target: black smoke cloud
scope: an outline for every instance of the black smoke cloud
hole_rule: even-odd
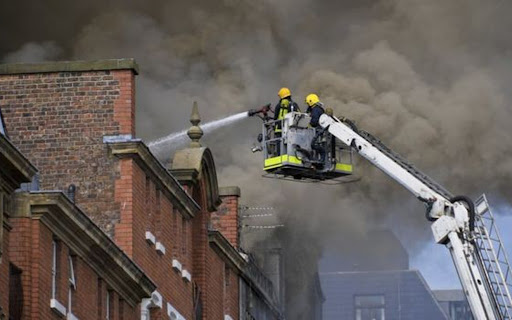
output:
[[[186,1],[88,1],[84,4],[55,0],[46,2],[29,1],[3,2],[0,6],[0,57],[4,62],[135,57],[142,68],[138,83],[137,134],[148,141],[185,128],[193,100],[198,101],[202,118],[208,120],[233,114],[275,100],[277,89],[288,85],[298,103],[310,92],[316,92],[336,113],[354,119],[359,126],[375,135],[455,193],[473,196],[484,190],[500,201],[510,198],[512,141],[509,85],[512,81],[512,44],[510,40],[512,3],[496,0],[415,1],[397,0],[334,1],[292,0],[276,1],[264,0]],[[283,208],[280,218],[294,227],[283,231],[295,248],[302,245],[312,258],[309,267],[313,271],[322,243],[335,241],[356,247],[357,239],[376,226],[394,228],[412,253],[430,238],[428,225],[423,217],[423,207],[392,181],[363,161],[356,160],[359,182],[337,186],[321,186],[260,179],[261,158],[248,151],[260,124],[250,120],[228,128],[224,128],[202,139],[215,153],[221,184],[242,186],[244,201]],[[301,319],[295,313],[291,319]]]

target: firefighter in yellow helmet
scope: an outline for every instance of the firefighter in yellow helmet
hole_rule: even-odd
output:
[[[311,115],[310,125],[315,128],[317,128],[319,124],[319,121],[320,117],[325,111],[323,107],[323,103],[322,102],[321,103],[317,94],[312,93],[308,95],[307,94],[305,101],[308,106],[308,108],[306,112]]]
[[[292,100],[291,96],[291,92],[288,88],[284,87],[278,91],[279,101],[276,105],[274,111],[274,120],[282,120],[288,112],[300,112],[298,105]],[[275,128],[276,138],[279,134],[279,138],[281,136],[282,128],[281,122],[276,122]]]
[[[287,113],[292,112],[300,112],[298,105],[292,100],[291,93],[290,89],[283,87],[278,91],[279,101],[276,105],[274,109],[274,120],[276,121],[274,127],[274,138],[282,138],[282,121]],[[279,156],[281,149],[280,151],[281,140],[277,141],[277,146],[276,151]]]
[[[312,93],[307,95],[305,101],[308,106],[307,113],[311,115],[310,126],[315,128],[316,133],[311,144],[312,149],[316,152],[319,157],[320,162],[315,166],[320,169],[324,167],[326,158],[326,152],[325,147],[326,147],[324,130],[319,126],[319,120],[321,115],[325,113],[323,106],[323,103],[320,102],[318,95]]]

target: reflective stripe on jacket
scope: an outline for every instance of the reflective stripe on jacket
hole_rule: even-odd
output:
[[[274,119],[274,120],[283,120],[287,113],[290,112],[300,112],[300,110],[297,104],[290,99],[290,97],[288,97],[280,100],[278,104],[275,106]],[[281,126],[282,126],[281,122],[279,121],[275,123],[275,132],[281,132],[282,130]]]

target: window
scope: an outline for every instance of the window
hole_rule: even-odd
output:
[[[145,187],[145,197],[146,209],[148,205],[149,207],[150,199],[150,193],[151,181],[149,176],[146,176]]]
[[[181,234],[182,242],[182,251],[183,259],[184,261],[186,256],[187,250],[187,222],[185,218],[182,218]]]
[[[71,315],[72,313],[72,303],[75,292],[77,287],[76,282],[76,276],[75,272],[76,262],[76,256],[72,255],[68,255],[69,269],[69,276],[68,283],[69,281],[68,294],[68,311]]]
[[[124,300],[120,299],[119,300],[118,304],[119,306],[119,320],[124,320]]]
[[[66,307],[59,302],[58,299],[59,293],[60,295],[59,288],[60,276],[61,272],[60,268],[61,242],[54,239],[52,242],[52,280],[51,293],[50,308],[54,311],[61,316],[66,316]]]
[[[355,308],[355,320],[385,320],[385,302],[384,295],[357,295],[354,300]]]
[[[225,265],[224,271],[225,279],[225,287],[229,287],[230,285],[230,281],[231,271],[230,267],[226,264]]]
[[[173,218],[172,216],[173,221],[172,225],[173,249],[173,255],[177,258],[179,257],[178,250],[178,244],[176,240],[179,239],[178,232],[178,213],[176,209],[174,207],[173,210]]]
[[[101,278],[98,278],[97,281],[97,319],[102,319],[103,303],[103,299],[102,295],[103,289],[102,282]]]
[[[106,320],[109,320],[110,318],[111,307],[110,305],[111,295],[110,291],[107,291],[106,298],[106,302],[105,300],[106,305],[105,310],[106,310],[105,315],[106,313]]]
[[[468,303],[464,300],[465,301],[450,301],[449,304],[449,310],[450,318],[453,319],[463,319],[472,320],[473,318],[470,308]]]
[[[21,278],[22,270],[18,268],[13,264],[9,264],[9,319],[13,320],[17,320],[22,319],[23,311],[23,289],[22,282]]]
[[[58,290],[59,268],[58,269],[59,264],[60,252],[60,242],[53,240],[52,243],[52,299],[57,299]]]
[[[155,236],[160,237],[161,235],[161,191],[159,188],[155,188],[155,207],[153,211],[154,214],[152,223],[155,231]]]

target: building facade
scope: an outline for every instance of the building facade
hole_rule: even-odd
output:
[[[104,318],[137,319],[135,310],[142,299],[150,296],[155,288],[154,283],[64,194],[56,191],[42,192],[12,192],[24,182],[29,182],[37,171],[9,141],[5,135],[0,134],[0,158],[2,194],[2,214],[7,232],[4,236],[3,246],[5,250],[1,263],[0,318],[11,319],[49,319],[63,317],[70,319],[91,318],[91,314]]]
[[[0,65],[0,105],[11,142],[38,170],[37,180],[38,190],[31,189],[16,196],[16,212],[12,229],[7,240],[10,249],[13,242],[23,247],[18,249],[20,258],[10,254],[9,260],[20,265],[23,292],[35,292],[33,297],[23,299],[23,318],[38,313],[43,318],[58,318],[59,313],[82,319],[246,319],[240,307],[240,288],[243,280],[255,289],[260,281],[249,270],[249,261],[238,249],[237,237],[231,221],[216,225],[212,221],[224,199],[230,215],[228,220],[238,218],[238,208],[231,205],[238,195],[219,193],[214,159],[209,149],[201,146],[199,142],[202,133],[197,125],[200,121],[197,106],[193,109],[190,147],[177,152],[168,168],[159,162],[144,143],[135,136],[135,78],[139,69],[132,59],[115,60]],[[271,311],[266,319],[280,319],[281,315],[266,287],[260,287],[256,298]],[[45,284],[38,288],[23,277],[40,279]],[[91,306],[102,309],[90,314]]]
[[[408,255],[400,242],[390,230],[375,230],[369,232],[367,238],[359,239],[359,243],[349,249],[353,250],[328,261],[322,261],[321,274],[322,289],[326,297],[323,310],[323,320],[341,319],[345,320],[379,320],[392,319],[415,320],[450,320],[419,271],[409,269]]]
[[[21,275],[18,268],[14,265],[10,264],[11,257],[17,256],[10,248],[10,237],[12,229],[12,225],[9,220],[12,214],[14,199],[14,192],[22,183],[30,181],[36,170],[32,165],[9,141],[4,130],[2,115],[0,111],[0,205],[0,319],[6,319],[9,314],[9,306],[14,309],[16,307],[18,299],[22,299],[22,293],[17,292],[17,295],[10,295],[10,288],[13,286],[19,286],[21,281]]]

